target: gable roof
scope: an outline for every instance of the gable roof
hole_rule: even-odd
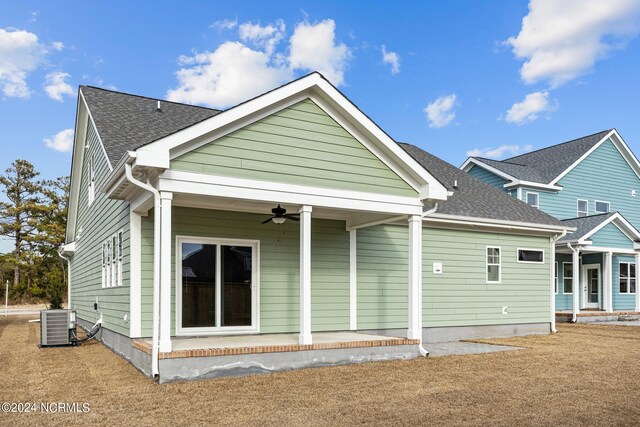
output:
[[[477,179],[439,158],[411,144],[399,143],[400,146],[441,182],[453,193],[446,201],[439,202],[436,213],[449,215],[532,224],[549,225],[556,227],[572,227],[545,213],[527,204]]]
[[[108,90],[90,86],[80,86],[80,91],[87,105],[112,167],[116,165],[127,151],[136,149],[142,146],[218,114],[219,110],[184,104]],[[160,110],[156,109],[160,100]]]
[[[561,221],[567,225],[576,228],[576,231],[559,240],[558,243],[575,242],[583,243],[609,223],[613,223],[617,227],[633,241],[640,241],[640,232],[632,225],[618,212],[610,212],[606,213],[563,220]]]
[[[479,165],[485,164],[502,172],[512,179],[544,184],[553,184],[555,180],[599,143],[615,129],[609,129],[590,135],[513,157],[501,161],[477,157],[471,157],[479,162]],[[468,160],[464,165],[469,165]]]

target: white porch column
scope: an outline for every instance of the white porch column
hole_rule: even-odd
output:
[[[357,230],[353,229],[349,231],[350,243],[350,330],[357,330],[357,245]]]
[[[556,291],[555,293],[556,286],[559,286],[555,277],[556,259],[555,243],[557,239],[552,237],[550,240],[550,328],[552,333],[557,332],[556,327]]]
[[[580,312],[579,300],[579,296],[581,291],[580,280],[580,268],[579,255],[580,247],[572,248],[572,260],[573,276],[572,280],[573,302],[573,320],[577,322],[577,316]]]
[[[409,288],[408,291],[408,330],[407,337],[410,339],[421,339],[422,335],[422,217],[418,215],[409,216],[409,226],[408,281]]]
[[[311,217],[312,207],[304,205],[299,211],[300,215],[300,326],[299,345],[305,345],[312,344],[311,325]]]
[[[612,272],[612,252],[606,252],[603,254],[604,260],[603,287],[603,307],[604,311],[611,312],[612,310],[612,291],[613,287]]]
[[[635,256],[636,282],[636,291],[635,310],[636,312],[640,312],[640,285],[639,281],[640,275],[640,252],[636,252]]]
[[[129,235],[130,255],[129,257],[130,261],[130,337],[135,338],[141,337],[141,219],[141,215],[135,212],[130,208],[130,231]]]
[[[161,206],[161,217],[160,262],[160,316],[159,349],[160,352],[171,352],[171,271],[172,263],[171,254],[172,244],[171,240],[172,230],[172,200],[173,194],[170,192],[160,192]]]

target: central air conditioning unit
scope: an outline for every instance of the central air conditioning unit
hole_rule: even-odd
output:
[[[76,314],[75,310],[57,309],[55,310],[42,310],[40,313],[41,337],[41,346],[63,346],[74,345],[73,339],[76,334]]]

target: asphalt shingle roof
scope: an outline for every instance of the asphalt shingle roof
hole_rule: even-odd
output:
[[[563,242],[579,240],[596,227],[610,219],[616,212],[607,213],[575,218],[563,220],[562,222],[568,226],[577,228],[575,232],[568,234],[558,242]]]
[[[610,132],[610,129],[587,136],[510,158],[500,161],[478,157],[477,159],[520,180],[549,184]]]
[[[218,114],[220,111],[208,108],[177,103],[151,98],[107,90],[89,86],[81,86],[80,89],[85,99],[112,166],[115,166],[128,150],[133,150]],[[157,110],[157,101],[161,101],[161,111]]]
[[[444,202],[439,202],[437,211],[438,213],[488,219],[557,226],[564,226],[564,223],[538,209],[534,208],[502,191],[495,188],[478,180],[456,167],[411,144],[400,143],[399,145],[431,174],[454,194]],[[457,180],[457,189],[453,186]]]

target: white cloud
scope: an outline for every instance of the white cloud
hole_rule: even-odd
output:
[[[428,104],[424,111],[429,122],[429,127],[434,128],[441,128],[451,123],[455,117],[455,113],[453,110],[457,98],[456,93],[440,97]]]
[[[640,32],[640,1],[633,0],[531,0],[529,4],[529,14],[523,18],[521,31],[517,36],[509,38],[506,43],[512,47],[515,55],[525,61],[520,71],[521,77],[525,83],[534,83],[540,81],[549,81],[552,87],[557,87],[591,70],[596,61],[605,57],[613,50],[624,48],[627,42]]]
[[[507,153],[511,156],[515,156],[532,150],[533,146],[529,144],[523,146],[515,145],[501,145],[496,148],[489,148],[489,147],[481,149],[477,148],[466,152],[466,155],[472,157],[479,157],[496,159],[503,158],[504,154]]]
[[[395,52],[386,50],[386,46],[382,45],[381,49],[382,53],[382,57],[383,63],[391,65],[391,74],[394,75],[400,73],[400,59],[399,55]]]
[[[219,31],[226,30],[230,30],[235,28],[238,24],[237,19],[229,20],[231,19],[223,19],[225,20],[216,21],[212,24],[209,26]]]
[[[274,51],[278,43],[285,36],[285,26],[284,21],[278,20],[275,24],[271,24],[266,26],[262,26],[258,24],[244,23],[239,26],[239,36],[242,41],[251,43],[256,47],[260,49],[264,49],[265,53],[270,56]]]
[[[63,95],[74,96],[74,91],[72,86],[65,81],[71,76],[67,73],[61,72],[53,72],[48,74],[47,74],[45,78],[46,82],[45,86],[45,90],[48,96],[52,99],[63,102]]]
[[[205,52],[189,57],[184,56],[180,58],[180,62],[183,67],[176,74],[178,81],[178,88],[167,91],[167,99],[171,101],[183,102],[221,107],[226,107],[251,98],[275,87],[292,77],[288,68],[271,64],[270,57],[264,52],[253,50],[239,42],[228,41],[219,46],[214,52]]]
[[[8,97],[17,97],[26,98],[30,96],[30,90],[26,81],[28,74],[37,68],[42,62],[46,53],[46,49],[40,44],[36,35],[27,31],[21,30],[7,30],[0,28],[0,84],[3,94]]]
[[[304,70],[318,71],[335,85],[340,86],[344,81],[344,75],[352,52],[344,43],[335,44],[335,23],[331,18],[315,24],[304,22],[298,23],[290,40],[290,52],[289,61],[292,68]]]
[[[52,47],[57,51],[62,51],[64,48],[65,47],[63,42],[57,41],[56,41],[52,43]]]
[[[46,146],[60,152],[67,152],[71,150],[73,143],[73,129],[65,129],[52,136],[51,138],[45,138],[44,142]]]
[[[549,102],[549,93],[545,91],[546,92],[536,92],[526,95],[523,101],[513,104],[511,108],[507,111],[505,119],[508,123],[523,124],[528,123],[536,120],[541,113],[555,111],[557,108],[557,103],[554,102],[553,104]]]

